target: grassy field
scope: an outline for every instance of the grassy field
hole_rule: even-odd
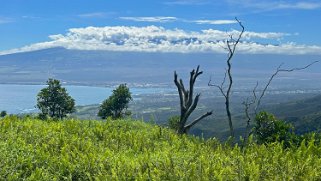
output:
[[[303,143],[297,148],[284,149],[281,143],[275,143],[267,145],[258,145],[252,142],[243,148],[239,146],[230,146],[226,143],[221,143],[214,139],[205,140],[190,136],[179,136],[169,129],[137,121],[128,120],[88,121],[69,120],[61,121],[42,121],[29,118],[21,119],[14,117],[7,117],[0,120],[0,180],[128,180],[321,180],[321,146],[315,145],[313,140],[307,143]]]

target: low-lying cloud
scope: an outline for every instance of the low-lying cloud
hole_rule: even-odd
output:
[[[50,35],[50,41],[38,43],[16,49],[0,52],[0,55],[21,52],[33,51],[38,50],[57,47],[63,47],[67,49],[84,50],[128,51],[143,52],[168,52],[191,53],[202,53],[207,52],[222,53],[226,53],[226,39],[232,34],[235,38],[240,32],[236,30],[232,30],[228,32],[218,30],[210,29],[199,31],[185,31],[181,29],[166,29],[162,27],[154,26],[137,27],[135,26],[109,26],[105,27],[96,27],[76,28],[70,29],[66,34]],[[238,53],[251,54],[259,54],[263,53],[272,54],[321,54],[321,47],[317,46],[299,45],[292,43],[278,44],[266,43],[267,42],[276,42],[286,36],[291,36],[290,34],[275,32],[265,32],[263,33],[246,31],[237,49]],[[266,42],[263,44],[260,41]]]

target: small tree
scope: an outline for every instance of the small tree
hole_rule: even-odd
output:
[[[0,116],[1,117],[5,117],[7,114],[7,112],[5,111],[1,111]]]
[[[41,116],[39,116],[44,118],[48,116],[55,119],[61,119],[65,117],[66,117],[66,115],[75,111],[74,107],[75,103],[74,99],[70,96],[68,94],[65,88],[61,87],[60,81],[55,79],[49,79],[47,82],[48,87],[41,89],[37,96],[37,108],[39,108],[41,112]]]
[[[128,115],[131,113],[126,109],[128,108],[128,104],[132,99],[131,94],[128,87],[127,88],[126,84],[120,84],[114,91],[113,89],[113,94],[107,99],[104,101],[100,107],[98,114],[98,116],[102,118],[102,119],[106,119],[107,117],[111,117],[114,119],[122,118],[124,115]]]

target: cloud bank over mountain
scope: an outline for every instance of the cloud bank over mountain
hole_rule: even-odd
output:
[[[219,53],[226,53],[226,41],[231,34],[235,38],[240,32],[236,30],[231,30],[227,32],[213,29],[209,29],[198,31],[187,31],[180,29],[166,29],[162,27],[154,26],[136,27],[138,26],[107,26],[105,27],[97,27],[75,28],[69,29],[66,34],[49,35],[49,41],[32,44],[24,47],[0,52],[0,55],[39,50],[57,47],[63,47],[67,49],[84,50],[99,50],[141,52],[167,52],[190,53],[206,53],[210,52]],[[245,54],[321,54],[321,47],[310,45],[301,45],[290,42],[288,43],[278,43],[286,36],[292,36],[291,34],[276,32],[256,32],[246,31],[238,47],[238,52]]]

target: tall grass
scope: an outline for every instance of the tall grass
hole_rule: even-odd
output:
[[[14,117],[6,117],[0,121],[0,180],[21,180],[25,179],[34,180],[321,180],[321,146],[316,146],[312,140],[296,148],[284,149],[281,143],[274,143],[266,145],[260,145],[250,142],[246,148],[242,149],[238,146],[232,146],[220,143],[214,139],[205,140],[189,136],[179,136],[170,130],[138,121],[121,120],[113,121],[87,121],[69,120],[56,122],[52,121],[43,121],[30,118],[21,119]]]

